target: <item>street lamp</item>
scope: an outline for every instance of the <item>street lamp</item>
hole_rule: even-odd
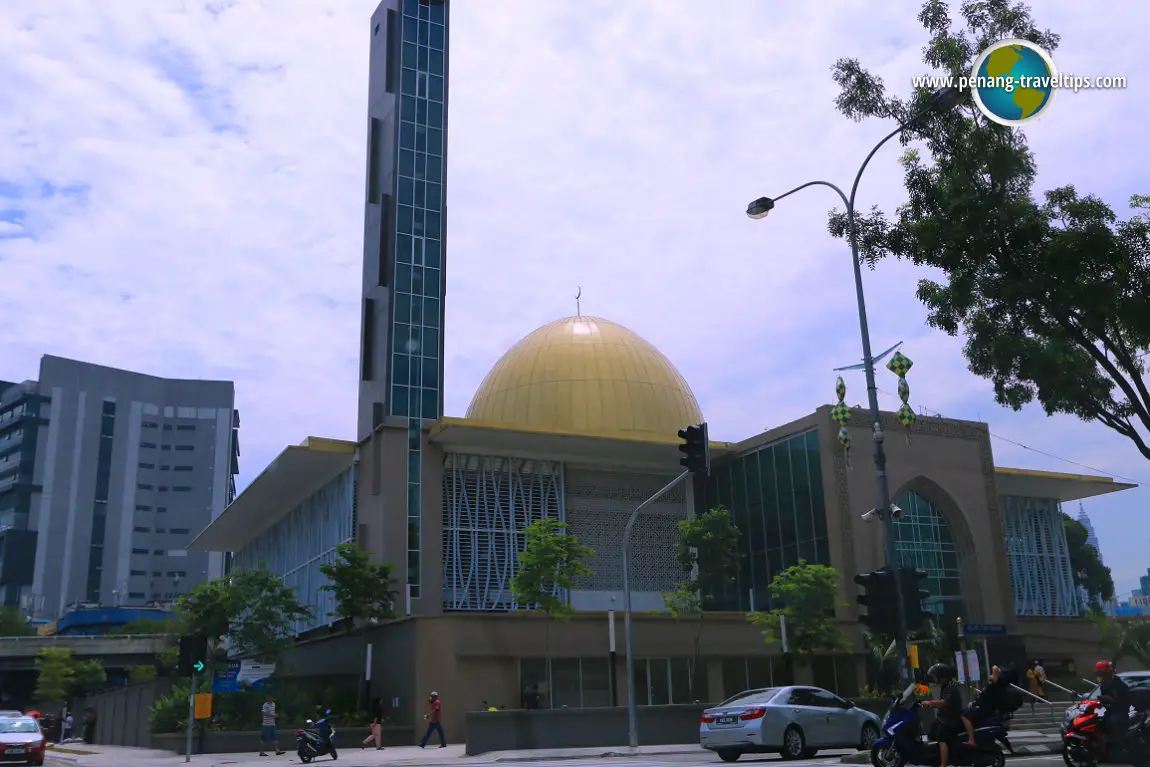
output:
[[[779,201],[810,186],[825,186],[837,193],[845,206],[848,223],[848,234],[851,247],[856,295],[864,359],[864,367],[873,433],[875,470],[878,499],[877,511],[881,516],[885,557],[887,565],[897,570],[897,555],[894,537],[892,505],[883,444],[884,437],[877,395],[874,364],[865,305],[859,251],[855,201],[861,178],[871,159],[888,141],[911,127],[919,120],[932,112],[950,111],[962,101],[964,93],[957,88],[942,88],[934,92],[925,106],[893,131],[881,139],[864,159],[856,174],[849,196],[838,186],[830,182],[818,180],[805,183],[776,197],[760,197],[749,204],[746,213],[752,219],[764,219]],[[899,652],[899,679],[904,685],[910,680],[906,660],[906,617],[902,597],[902,582],[895,578],[898,621],[897,645]]]

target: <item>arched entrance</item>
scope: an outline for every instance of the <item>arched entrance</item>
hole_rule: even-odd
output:
[[[947,627],[953,626],[955,618],[965,615],[962,586],[961,558],[949,525],[938,506],[917,492],[909,491],[900,496],[895,503],[906,513],[900,518],[896,518],[894,524],[896,550],[901,566],[913,567],[926,573],[927,579],[922,582],[922,588],[931,594],[931,598],[924,601],[924,607],[941,617],[940,624]]]

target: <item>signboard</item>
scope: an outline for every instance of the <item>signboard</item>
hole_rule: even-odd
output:
[[[212,693],[197,693],[194,698],[194,718],[197,720],[203,720],[210,719],[212,714]]]
[[[955,663],[960,683],[976,682],[981,680],[981,672],[979,666],[979,658],[976,650],[965,650],[965,665],[962,651],[955,651]],[[969,670],[969,681],[966,675]]]
[[[908,654],[911,669],[920,669],[919,649],[917,644],[910,644],[908,647]]]
[[[970,624],[964,627],[966,636],[1002,636],[1007,634],[1006,626],[1002,624]]]
[[[248,660],[229,662],[226,670],[216,672],[213,684],[213,691],[217,693],[236,692],[246,690],[261,691],[269,689],[269,679],[275,672],[275,664],[260,663]]]

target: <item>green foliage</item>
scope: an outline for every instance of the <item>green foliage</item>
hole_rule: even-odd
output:
[[[678,521],[679,537],[676,543],[676,562],[684,572],[693,574],[692,582],[686,586],[695,590],[701,603],[720,596],[727,587],[737,580],[740,556],[738,550],[740,532],[727,509],[719,506],[695,517]]]
[[[328,678],[282,679],[275,677],[275,695],[281,737],[287,737],[285,731],[295,726],[301,726],[307,718],[315,718],[317,708],[321,705],[333,709],[341,726],[355,726],[367,724],[370,720],[354,711],[356,699],[355,679],[349,678],[340,683],[332,683]],[[258,729],[260,722],[260,708],[265,699],[264,692],[244,691],[213,695],[213,715],[207,726],[211,731],[249,731]],[[170,692],[153,703],[149,723],[152,733],[170,733],[183,732],[186,727],[190,683],[181,680]]]
[[[321,588],[334,594],[337,606],[330,616],[349,620],[354,628],[356,622],[375,619],[380,620],[395,617],[394,608],[398,593],[393,580],[391,564],[371,563],[369,553],[353,542],[337,545],[336,550],[337,559],[333,562],[321,565],[319,569],[331,582]]]
[[[919,656],[920,666],[924,669],[935,663],[942,662],[953,666],[955,653],[959,649],[956,637],[945,631],[937,621],[928,621],[925,627],[909,634],[908,639],[916,642],[919,648]]]
[[[132,667],[129,671],[129,681],[134,684],[152,681],[156,679],[158,675],[157,669],[155,665],[141,665]]]
[[[898,648],[896,640],[888,636],[867,631],[863,631],[864,642],[869,652],[867,660],[868,674],[870,681],[870,688],[881,693],[891,690],[897,680],[897,670]]]
[[[159,619],[151,619],[143,618],[128,622],[115,631],[116,635],[127,636],[149,636],[164,635],[179,636],[182,632],[182,622],[177,616]]]
[[[186,631],[208,637],[217,648],[226,636],[234,652],[264,660],[275,660],[294,639],[293,623],[310,615],[310,610],[300,603],[293,589],[286,586],[280,578],[261,565],[254,569],[237,569],[225,577],[200,583],[188,594],[181,596],[176,603]]]
[[[681,584],[676,590],[663,594],[664,607],[676,619],[703,616],[703,609],[698,590],[693,582]]]
[[[66,703],[76,679],[71,650],[64,648],[45,648],[39,652],[35,662],[37,673],[34,698],[41,703]]]
[[[15,607],[0,607],[0,636],[10,637],[27,636],[35,635],[36,630],[19,609]]]
[[[1070,561],[1076,584],[1086,591],[1091,599],[1104,602],[1112,598],[1115,592],[1114,585],[1110,569],[1103,564],[1096,549],[1087,544],[1088,532],[1082,524],[1064,513],[1063,521],[1068,547]]]
[[[766,612],[756,612],[748,615],[749,622],[761,627],[765,642],[781,644],[780,618],[785,617],[786,630],[789,651],[796,657],[806,659],[817,654],[831,654],[851,651],[850,643],[835,621],[835,609],[838,603],[838,573],[833,567],[800,561],[798,565],[787,568],[774,577],[769,587],[773,603],[781,606]]]
[[[552,518],[544,518],[535,521],[524,529],[526,547],[518,556],[518,567],[511,584],[515,600],[521,605],[531,605],[551,618],[565,618],[571,615],[573,609],[558,591],[571,589],[578,578],[592,574],[586,561],[596,555],[591,547],[580,544],[575,536],[567,532],[567,524]]]
[[[1022,131],[988,121],[968,97],[952,112],[927,114],[903,139],[922,138],[926,152],[908,152],[903,159],[908,200],[891,219],[875,208],[857,219],[861,253],[872,266],[881,258],[894,257],[942,272],[943,280],[921,279],[916,294],[928,310],[928,323],[953,336],[965,332],[964,354],[972,372],[993,382],[996,401],[1015,410],[1037,400],[1048,414],[1064,413],[1099,422],[1128,439],[1143,456],[1150,459],[1150,393],[1143,359],[1150,350],[1150,220],[1137,212],[1124,222],[1098,197],[1080,195],[1072,185],[1061,186],[1035,198],[1036,163]],[[917,17],[931,37],[924,50],[924,63],[931,74],[969,75],[974,58],[990,43],[1005,38],[1023,38],[1054,52],[1060,37],[1037,27],[1026,5],[1004,1],[966,0],[960,4],[960,23],[953,23],[946,0],[928,0]],[[836,106],[851,120],[877,117],[889,122],[904,120],[925,104],[929,95],[924,88],[908,98],[887,95],[882,80],[863,69],[856,59],[838,60],[833,75],[841,90]],[[850,230],[844,212],[834,212],[828,224],[832,234],[845,238]],[[1150,209],[1150,197],[1134,194],[1130,205],[1136,212]]]
[[[82,694],[102,685],[106,682],[106,674],[102,665],[98,660],[75,658],[71,650],[66,648],[45,648],[39,652],[35,662],[37,675],[34,698],[42,704],[65,704],[73,695]]]
[[[1143,668],[1150,666],[1150,620],[1117,620],[1096,609],[1091,609],[1086,616],[1098,627],[1102,646],[1110,660],[1115,663],[1125,659],[1133,660],[1136,667]]]

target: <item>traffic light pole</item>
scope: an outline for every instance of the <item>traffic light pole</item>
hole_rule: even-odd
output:
[[[637,711],[632,624],[632,601],[630,577],[630,560],[629,547],[632,530],[639,514],[649,505],[663,496],[687,478],[691,472],[685,470],[664,487],[634,509],[627,520],[623,535],[622,548],[623,586],[625,646],[628,696],[628,729],[629,745],[631,749],[638,749],[637,717]]]
[[[197,690],[197,675],[194,671],[191,676],[191,691],[189,696],[188,717],[186,736],[186,742],[185,763],[190,762],[193,745],[193,735],[195,719],[195,701]]]

